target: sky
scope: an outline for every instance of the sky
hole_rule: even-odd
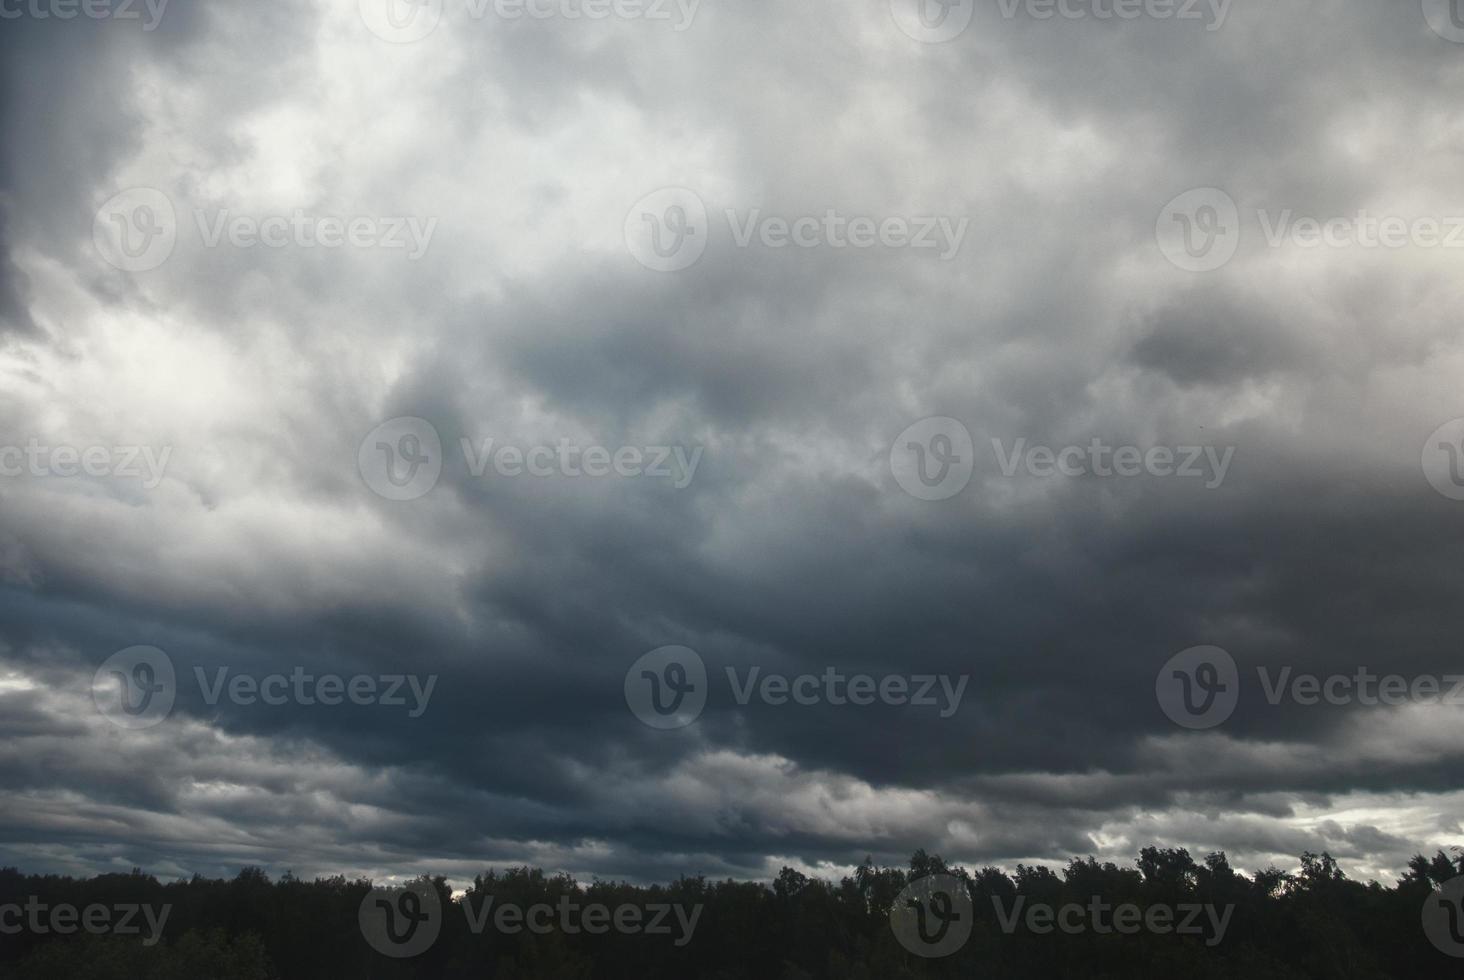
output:
[[[926,849],[968,866],[1132,859],[1147,844],[1226,852],[1238,868],[1295,867],[1302,851],[1330,851],[1352,877],[1390,882],[1415,852],[1464,845],[1464,603],[1464,339],[1464,13],[1457,1],[801,0],[282,0],[270,3],[2,0],[0,36],[0,865],[80,875],[140,867],[163,878],[266,870],[395,878],[529,864],[586,878],[773,877],[783,865],[830,877]]]

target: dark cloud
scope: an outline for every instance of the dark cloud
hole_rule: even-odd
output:
[[[769,875],[783,863],[833,870],[926,847],[967,863],[1128,856],[1148,842],[1226,851],[1246,868],[1326,847],[1364,876],[1398,871],[1413,849],[1458,843],[1458,707],[1270,706],[1256,670],[1448,674],[1458,634],[1457,503],[1433,492],[1418,465],[1428,432],[1458,415],[1457,272],[1447,251],[1270,248],[1254,212],[1458,214],[1457,157],[1448,87],[1461,53],[1408,11],[1329,4],[1233,9],[1225,26],[1008,20],[984,9],[966,36],[922,46],[897,31],[884,4],[711,6],[683,33],[662,24],[447,20],[415,45],[378,41],[347,4],[246,10],[174,1],[156,33],[117,23],[22,23],[5,36],[0,245],[0,443],[169,448],[164,479],[0,477],[0,863],[69,871],[145,866],[159,874],[224,873],[243,863],[310,872],[473,874],[490,864],[525,863],[602,876]],[[735,703],[725,670],[970,676],[959,711]],[[971,224],[953,260],[914,250],[738,247],[732,228],[754,209],[773,217],[945,215]],[[703,453],[692,481],[474,474],[458,445],[675,446]],[[204,226],[231,215],[435,217],[424,256],[361,248],[204,246]],[[437,676],[423,715],[371,705],[209,703],[194,675],[291,673]],[[1109,444],[1234,449],[1225,479],[1003,476],[1009,447]],[[1210,274],[1175,269],[1155,245],[1155,218],[1180,191],[1214,185],[1232,194],[1247,225],[1236,259]],[[706,712],[686,730],[652,731],[626,708],[622,681],[638,656],[669,643],[697,649],[713,679]],[[1235,716],[1214,732],[1189,732],[1164,717],[1154,679],[1171,655],[1203,643],[1230,650],[1246,686]],[[177,211],[178,246],[160,268],[134,274],[108,266],[90,242],[95,208],[132,185],[161,189]],[[142,643],[167,650],[181,678],[173,715],[140,732],[117,728],[92,704],[91,675],[113,652]],[[621,227],[636,200],[670,185],[694,189],[709,209],[707,253],[677,274],[647,271],[628,253]],[[889,449],[907,425],[936,414],[961,420],[977,450],[971,485],[953,500],[916,501],[891,476]],[[446,447],[441,480],[419,501],[383,500],[362,481],[356,455],[367,432],[401,415],[428,420]]]

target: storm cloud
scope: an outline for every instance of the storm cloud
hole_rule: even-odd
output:
[[[141,866],[160,876],[266,869],[468,879],[488,866],[527,863],[589,877],[772,876],[783,864],[837,874],[869,855],[896,864],[920,846],[968,864],[1129,857],[1147,843],[1220,851],[1250,869],[1326,848],[1355,876],[1387,878],[1416,850],[1459,845],[1464,704],[1410,696],[1395,704],[1268,702],[1257,671],[1443,678],[1461,672],[1464,504],[1437,485],[1448,422],[1464,415],[1464,253],[1445,240],[1464,203],[1464,50],[1433,3],[1243,2],[1215,19],[1101,16],[1112,4],[954,3],[940,15],[971,20],[947,40],[905,0],[604,5],[327,0],[253,6],[172,0],[156,20],[43,16],[45,2],[0,23],[0,444],[0,685],[0,864],[77,873]],[[759,675],[968,678],[957,709],[735,696],[753,668]],[[704,709],[682,728],[647,726],[626,701],[627,671],[649,650],[693,649],[706,669]],[[1155,693],[1169,659],[1196,645],[1223,648],[1238,666],[1239,700],[1221,725],[1176,724]],[[129,728],[97,705],[98,671],[116,652],[161,649],[175,670],[167,716]],[[221,667],[231,677],[437,678],[419,713],[379,698],[208,695]],[[969,480],[955,492],[911,492],[899,464],[912,425],[954,419]],[[1272,232],[1282,217],[1355,232],[1370,219],[1408,224],[1401,245]],[[1231,452],[1217,486],[1149,453]],[[1120,446],[1145,460],[1117,473]]]

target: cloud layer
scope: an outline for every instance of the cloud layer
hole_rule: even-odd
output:
[[[705,3],[638,16],[511,16],[449,0],[430,34],[393,44],[387,4],[295,1],[260,9],[173,0],[157,22],[25,17],[5,23],[0,111],[0,444],[46,447],[42,468],[0,478],[0,861],[33,869],[224,873],[244,863],[312,872],[471,874],[507,862],[640,880],[692,873],[761,877],[786,864],[829,871],[926,847],[968,864],[1129,856],[1149,842],[1228,852],[1244,868],[1327,848],[1355,875],[1389,876],[1418,848],[1459,845],[1460,704],[1268,704],[1256,671],[1446,677],[1457,670],[1464,506],[1429,485],[1432,432],[1464,414],[1461,250],[1269,241],[1277,222],[1464,217],[1464,118],[1454,98],[1464,55],[1414,4],[1236,3],[1218,20],[1032,16],[1042,4],[976,3],[967,29],[941,44],[918,40],[919,11],[896,0]],[[970,684],[951,718],[918,706],[736,703],[726,668],[771,674],[967,675]],[[437,675],[422,715],[385,705],[209,702],[195,677],[234,674]],[[702,450],[692,478],[473,473],[471,447],[586,447]],[[1012,446],[1083,447],[1231,449],[1224,480],[1002,470]],[[641,654],[672,643],[695,649],[710,671],[707,706],[692,726],[658,732],[626,708],[625,673]],[[1155,697],[1156,676],[1174,653],[1203,643],[1227,649],[1239,666],[1241,702],[1223,726],[1198,732],[1173,723]],[[178,670],[176,707],[160,725],[128,731],[96,710],[92,675],[111,654],[142,643],[165,650]],[[928,417],[955,418],[971,436],[970,483],[946,500],[907,494],[890,462],[901,432]],[[421,419],[442,442],[436,485],[413,500],[386,500],[360,463],[366,435],[396,418]],[[1236,204],[1236,255],[1210,272],[1179,269],[1163,247],[1166,203],[1214,187]],[[108,200],[137,187],[161,193],[177,240],[163,262],[134,270],[105,246]],[[834,243],[829,214],[843,221],[968,222],[958,250]],[[421,255],[350,233],[352,218],[432,230]],[[57,446],[108,449],[106,473],[63,476]],[[654,246],[701,235],[694,265],[657,272]],[[146,447],[167,464],[156,482],[119,473],[130,447]],[[640,204],[664,188],[680,189],[690,212]]]

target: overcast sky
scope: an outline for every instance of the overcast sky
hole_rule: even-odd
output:
[[[60,20],[54,0],[4,0],[0,49],[0,862],[35,871],[231,875],[245,863],[298,874],[471,875],[518,862],[601,877],[772,876],[784,864],[829,875],[924,848],[969,865],[1133,858],[1148,843],[1223,851],[1247,870],[1329,849],[1354,877],[1390,879],[1414,851],[1464,844],[1464,697],[1445,697],[1464,666],[1464,478],[1458,467],[1464,412],[1464,14],[1445,3],[1278,0],[1137,5],[1119,18],[1108,0],[915,5],[914,0],[535,1],[534,10],[478,0],[156,3]],[[1268,695],[1263,678],[1356,675],[1360,667],[1411,685],[1390,703]],[[854,676],[935,679],[935,703],[836,704]],[[738,692],[754,669],[804,683],[805,704]],[[700,715],[657,716],[646,700],[689,684]],[[1187,719],[1166,689],[1219,697],[1223,718]],[[320,704],[320,675],[357,680],[360,703]],[[248,696],[273,674],[275,702]]]

